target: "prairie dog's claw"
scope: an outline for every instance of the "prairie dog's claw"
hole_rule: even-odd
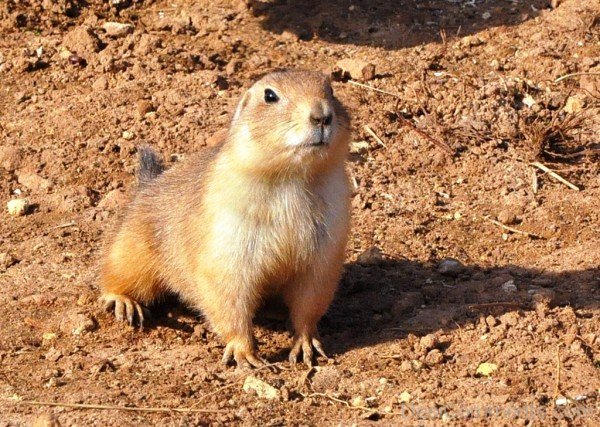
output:
[[[137,318],[140,329],[143,329],[144,320],[149,317],[149,311],[143,307],[136,301],[124,295],[114,294],[103,294],[100,299],[104,306],[105,310],[114,312],[116,319],[120,321],[126,321],[129,325],[134,326],[135,319]]]
[[[263,367],[267,362],[256,356],[255,351],[251,346],[244,345],[236,341],[230,341],[226,346],[222,359],[222,364],[227,364],[231,359],[235,360],[238,368],[245,368],[247,369],[252,367],[257,368]]]
[[[317,354],[327,359],[328,358],[318,337],[312,337],[304,333],[303,335],[295,336],[293,344],[289,356],[289,360],[291,364],[297,364],[300,353],[302,351],[304,364],[308,367],[313,367],[313,358],[314,354],[313,349],[316,350]]]

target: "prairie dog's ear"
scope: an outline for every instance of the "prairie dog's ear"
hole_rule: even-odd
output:
[[[246,107],[250,100],[251,95],[250,90],[247,90],[240,101],[239,102],[234,115],[233,118],[234,123],[239,117],[244,109]]]

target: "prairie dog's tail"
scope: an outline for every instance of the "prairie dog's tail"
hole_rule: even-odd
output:
[[[145,145],[138,148],[139,164],[137,175],[139,185],[142,186],[150,182],[164,171],[164,166],[162,160],[156,152],[150,147]]]

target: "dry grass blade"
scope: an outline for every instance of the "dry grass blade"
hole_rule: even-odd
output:
[[[544,165],[538,162],[532,162],[531,165],[538,168],[543,171],[547,173],[551,176],[575,191],[580,191],[580,188],[565,179],[561,176]]]
[[[597,155],[600,151],[593,147],[583,147],[578,137],[588,128],[588,118],[584,109],[580,112],[575,114],[563,114],[557,111],[549,121],[537,117],[528,123],[526,122],[521,125],[521,132],[524,138],[532,152],[532,157],[537,160],[558,161],[565,161],[574,160],[583,157]]]

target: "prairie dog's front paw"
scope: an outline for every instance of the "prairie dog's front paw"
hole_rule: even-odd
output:
[[[301,351],[303,354],[303,361],[306,366],[311,367],[313,366],[313,354],[314,356],[313,347],[319,355],[328,359],[328,357],[325,352],[318,336],[319,335],[303,334],[299,334],[294,337],[292,348],[289,355],[289,363],[296,364]]]
[[[136,301],[124,295],[108,293],[104,293],[100,298],[100,301],[104,306],[107,311],[114,311],[115,317],[120,321],[126,321],[133,327],[135,318],[137,318],[140,329],[143,329],[144,320],[149,317],[149,311],[143,307]]]
[[[257,356],[253,345],[243,341],[232,339],[227,344],[222,359],[222,363],[227,364],[232,359],[234,360],[239,368],[248,368],[252,367],[257,368],[264,366],[266,362]]]

